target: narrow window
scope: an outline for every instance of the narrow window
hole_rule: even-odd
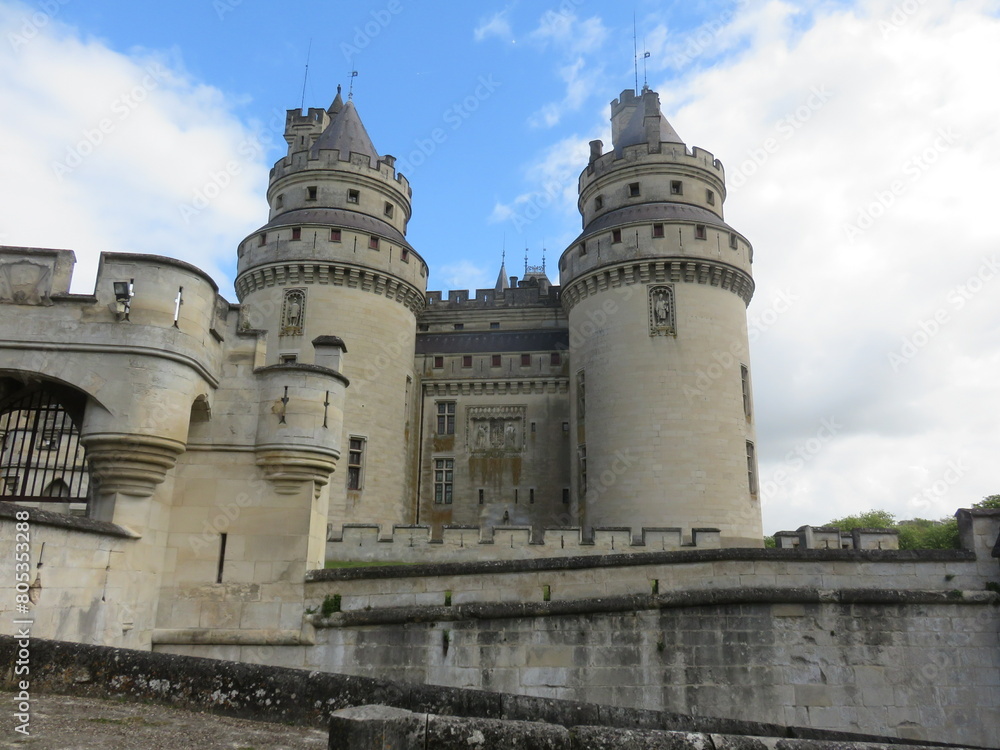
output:
[[[307,201],[317,201],[317,186],[309,186],[305,189],[307,189]]]
[[[492,329],[499,329],[500,327],[500,323],[498,322],[490,322],[489,326],[491,330]]]
[[[266,244],[266,240],[267,236],[266,232],[262,232],[259,236],[259,246],[263,246]]]
[[[291,238],[293,241],[301,239],[301,227],[293,227],[292,230],[292,234]]]
[[[501,355],[497,354],[493,354],[491,358],[491,367],[501,367]]]
[[[747,441],[746,446],[747,465],[749,490],[752,495],[758,494],[757,470],[755,456],[755,450],[753,442]]]
[[[531,365],[531,354],[521,354],[521,366],[526,367]]]
[[[433,368],[443,368],[443,356],[434,356],[434,361]]]
[[[472,360],[473,359],[471,355],[463,355],[463,365],[462,363],[463,368],[471,368],[473,363]]]
[[[437,434],[442,435],[449,435],[455,433],[455,424],[456,402],[439,402],[437,405]]]
[[[555,352],[550,354],[550,365],[555,366],[559,366],[561,363],[561,356],[559,352]]]
[[[670,182],[670,193],[673,195],[683,195],[683,185],[682,181],[677,180]]]
[[[706,200],[709,205],[715,205],[715,196],[714,192],[710,189],[706,189]]]
[[[222,583],[223,579],[223,575],[227,540],[227,533],[220,533],[220,548],[217,572],[217,583]]]
[[[388,218],[392,218],[394,210],[393,204],[386,202],[384,206],[384,215]]]
[[[637,182],[628,184],[628,191],[629,197],[638,197],[640,194],[640,184]]]
[[[748,367],[745,365],[741,365],[741,379],[743,402],[745,417],[749,419],[751,415],[752,404],[750,388],[749,373]]]
[[[518,505],[519,499],[519,493],[518,488],[514,488],[514,503]]]
[[[614,244],[621,243],[622,239],[622,234],[620,229],[616,229],[612,231],[612,243]]]
[[[562,421],[562,431],[564,432],[568,432],[569,430],[569,423],[568,421],[564,421],[563,423]]]
[[[409,263],[409,252],[408,248],[401,248],[401,261]]]
[[[597,195],[594,200],[594,206],[595,210],[599,210],[603,208],[603,196]]]
[[[581,499],[586,496],[587,488],[587,466],[586,445],[579,445],[578,450],[579,491]]]
[[[353,204],[359,204],[360,196],[359,190],[355,189],[349,189],[347,195],[347,202]]]
[[[569,488],[562,488],[562,500],[563,504],[568,505],[570,498],[570,492]]]
[[[341,231],[340,229],[331,229],[330,238],[330,242],[341,242],[342,238]]]
[[[478,503],[481,505],[485,504],[484,503],[484,489],[480,488],[478,491]]]
[[[584,419],[586,410],[586,387],[585,370],[580,370],[577,374],[577,398],[576,400],[578,421]]]
[[[379,238],[375,236],[371,236],[369,240],[369,248],[375,250],[379,250]]]
[[[664,238],[664,225],[661,223],[653,224],[652,235],[655,238]]]
[[[454,459],[450,458],[443,458],[441,459],[435,459],[435,473],[434,490],[435,504],[452,504],[453,480]]]
[[[464,323],[455,323],[453,327],[455,331],[456,330],[463,330],[464,328]]]
[[[183,288],[181,285],[178,290],[177,296],[175,299],[175,309],[173,319],[173,326],[178,327],[179,316],[181,307],[183,303]]]
[[[347,488],[350,490],[361,490],[363,487],[366,438],[362,437],[351,436],[349,439],[349,446]]]
[[[730,233],[729,240],[729,245],[731,249],[738,249],[738,236],[734,233]]]
[[[707,239],[707,229],[705,225],[700,224],[695,226],[695,238],[701,240]]]
[[[532,421],[530,424],[530,431],[532,434],[536,433],[537,429],[536,421]]]
[[[283,206],[284,201],[283,194],[279,194],[276,198],[276,200],[275,204],[276,208],[282,208]]]
[[[535,500],[535,492],[534,488],[530,488],[529,491],[529,504],[534,504]]]
[[[583,256],[587,254],[587,249],[586,244],[585,242],[581,242],[578,247],[578,251],[580,256]]]

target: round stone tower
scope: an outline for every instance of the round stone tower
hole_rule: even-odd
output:
[[[584,231],[560,257],[562,301],[570,322],[571,428],[577,451],[572,493],[584,526],[676,527],[721,529],[723,546],[761,546],[762,530],[758,489],[746,312],[754,287],[751,274],[752,249],[747,240],[724,221],[725,180],[722,164],[702,148],[688,149],[660,111],[658,94],[645,88],[639,95],[628,89],[612,104],[612,149],[604,154],[602,141],[592,141],[590,162],[579,178],[579,203]]]
[[[345,407],[341,459],[329,485],[331,522],[404,523],[409,519],[412,492],[406,435],[413,418],[413,359],[417,313],[425,304],[427,265],[404,238],[411,211],[411,191],[406,178],[395,172],[393,156],[379,156],[352,102],[343,103],[339,90],[330,109],[289,110],[286,120],[287,155],[272,167],[268,189],[269,221],[240,244],[236,290],[242,304],[242,329],[257,330],[267,343],[261,366],[294,363],[321,364],[338,370],[350,380]]]

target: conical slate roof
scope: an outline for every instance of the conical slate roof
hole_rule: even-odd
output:
[[[313,146],[311,150],[311,156],[317,157],[319,151],[329,149],[339,149],[341,160],[347,160],[351,152],[364,153],[377,162],[380,158],[354,106],[352,101],[348,101],[335,115],[326,129]]]
[[[335,116],[344,106],[341,94],[341,87],[338,83],[336,96],[327,111],[331,117]]]
[[[509,288],[508,276],[505,267],[505,263],[502,262],[495,288],[496,293],[500,293]]]
[[[660,142],[683,144],[684,142],[679,135],[660,110],[658,96],[650,92],[645,92],[638,100],[638,104],[614,145],[615,150],[621,150],[623,147],[646,143],[645,120],[647,116],[654,115],[659,117],[660,129]]]

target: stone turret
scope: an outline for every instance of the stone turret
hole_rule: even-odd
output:
[[[562,301],[569,317],[572,415],[576,454],[572,496],[582,522],[589,526],[708,526],[721,529],[723,546],[760,545],[761,529],[745,308],[753,293],[750,243],[724,221],[725,180],[722,164],[702,148],[688,149],[661,111],[657,93],[645,88],[639,95],[628,89],[611,105],[613,148],[605,153],[601,141],[592,141],[590,162],[579,178],[579,203],[584,230],[560,258]]]
[[[244,328],[266,330],[266,365],[317,365],[330,356],[311,345],[319,337],[339,337],[343,351],[350,347],[351,359],[336,359],[340,373],[350,380],[340,441],[344,454],[330,488],[330,517],[337,521],[376,520],[390,524],[406,522],[413,481],[406,468],[407,430],[413,420],[409,386],[414,382],[413,357],[417,313],[423,308],[428,266],[405,239],[411,208],[409,183],[394,167],[395,157],[379,155],[352,101],[343,102],[339,92],[328,109],[291,110],[287,113],[285,136],[289,152],[272,167],[268,189],[269,221],[240,244],[236,289],[241,301]]]

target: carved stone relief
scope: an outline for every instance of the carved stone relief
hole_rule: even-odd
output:
[[[649,303],[649,316],[650,336],[668,335],[676,336],[674,293],[673,285],[654,285],[648,287]]]
[[[0,303],[28,305],[51,305],[50,296],[53,270],[51,266],[27,260],[17,260],[0,264]]]
[[[303,330],[306,295],[305,289],[289,289],[284,291],[280,335],[301,335]]]
[[[469,406],[466,410],[467,423],[466,428],[467,450],[473,454],[489,454],[494,455],[522,453],[524,448],[524,428],[526,407],[522,405],[515,406]]]

